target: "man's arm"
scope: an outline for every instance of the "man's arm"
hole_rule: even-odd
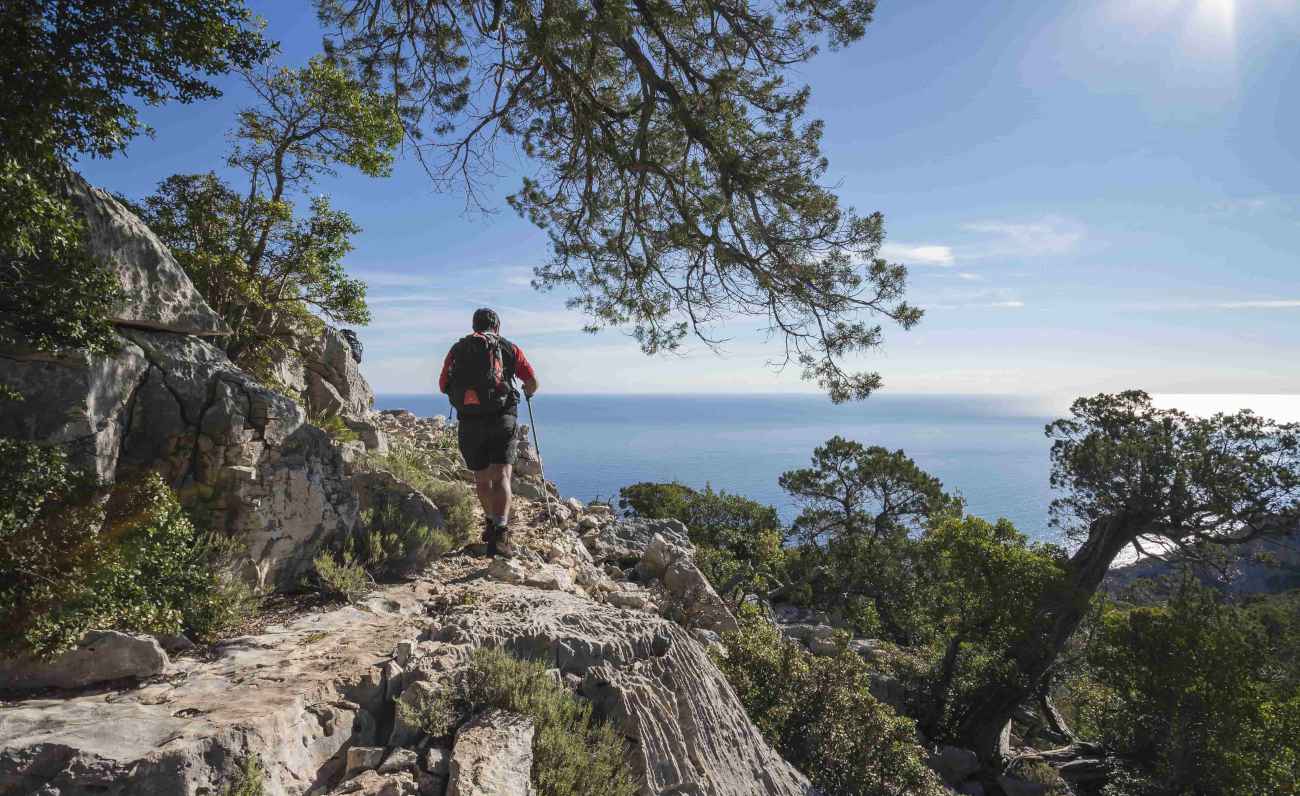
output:
[[[448,385],[454,362],[453,353],[455,349],[449,350],[444,360],[443,366],[439,378],[439,388],[442,393],[446,394],[448,389]]]
[[[514,348],[515,358],[515,374],[521,381],[525,395],[531,397],[539,389],[539,383],[535,371],[521,349],[516,344]]]

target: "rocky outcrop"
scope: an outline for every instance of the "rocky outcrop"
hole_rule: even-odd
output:
[[[118,276],[126,296],[122,305],[112,309],[112,320],[123,325],[201,336],[217,336],[231,333],[228,326],[207,304],[170,252],[140,220],[106,192],[91,186],[78,175],[68,171],[66,194],[82,212],[86,225],[84,240],[88,250]]]
[[[374,398],[372,390],[360,372],[359,358],[353,356],[353,348],[348,339],[341,330],[326,326],[320,336],[307,342],[302,351],[304,369],[304,400],[312,416],[336,416],[356,420],[364,420],[371,414]]]
[[[383,497],[415,512],[410,519],[437,528],[443,521],[428,501],[413,500],[409,487],[369,479],[360,484],[345,452],[322,431],[307,424],[303,407],[245,374],[204,337],[227,331],[162,244],[121,204],[73,175],[69,189],[88,224],[87,243],[94,255],[115,270],[131,298],[116,315],[118,352],[108,356],[53,356],[0,350],[0,381],[22,396],[21,409],[0,414],[0,435],[65,447],[74,466],[87,468],[105,484],[147,470],[161,473],[201,524],[239,538],[248,549],[248,578],[266,588],[294,588],[320,548],[356,528],[360,511]],[[387,442],[379,429],[367,421],[373,396],[359,370],[348,340],[340,331],[327,328],[314,348],[304,385],[315,385],[315,395],[357,427],[368,449],[383,453]],[[386,485],[398,492],[389,499],[379,492]]]

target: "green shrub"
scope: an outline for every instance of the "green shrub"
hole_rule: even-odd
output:
[[[532,781],[540,796],[631,796],[638,791],[624,758],[626,742],[611,725],[593,718],[590,704],[555,681],[541,662],[517,659],[499,649],[476,649],[467,667],[455,683],[454,694],[417,708],[416,723],[432,735],[448,735],[458,723],[493,707],[531,717],[535,728]]]
[[[450,441],[450,449],[445,443],[435,442],[433,449],[418,447],[409,441],[398,437],[390,442],[388,453],[382,455],[370,454],[366,460],[372,468],[385,470],[431,498],[435,483],[441,481],[457,481],[463,463],[452,435],[444,433],[443,438]]]
[[[946,791],[936,775],[925,766],[912,721],[899,716],[869,693],[869,673],[861,659],[848,652],[832,657],[816,657],[784,637],[755,613],[746,611],[741,614],[741,630],[723,636],[725,648],[717,662],[764,738],[786,759],[811,779],[814,785],[829,796],[938,796]]]
[[[324,550],[313,559],[313,565],[317,588],[322,594],[349,602],[357,600],[372,588],[373,580],[363,565],[357,561],[349,543],[339,554]]]
[[[260,759],[257,755],[249,754],[240,758],[238,768],[231,777],[231,782],[222,788],[221,792],[222,796],[265,796],[265,779],[266,775]]]
[[[52,657],[74,645],[87,629],[104,628],[165,635],[187,632],[202,640],[211,640],[242,621],[253,608],[252,592],[230,576],[228,564],[235,550],[228,540],[197,532],[169,487],[155,473],[108,488],[95,486],[87,477],[71,472],[60,454],[36,449],[32,444],[0,439],[0,459],[9,453],[33,468],[8,480],[0,490],[0,648]]]
[[[1068,785],[1053,766],[1041,760],[1034,760],[1021,762],[1010,769],[1008,773],[1023,780],[1047,787],[1042,796],[1072,796],[1072,792]]]
[[[470,542],[477,527],[476,509],[477,501],[473,488],[459,481],[433,481],[425,494],[437,505],[444,515],[445,529],[456,543],[462,545]]]
[[[1125,776],[1111,786],[1109,793],[1158,794],[1298,793],[1300,782],[1300,703],[1283,672],[1294,662],[1276,657],[1292,648],[1296,640],[1274,639],[1252,609],[1230,603],[1188,578],[1175,589],[1168,604],[1130,608],[1108,606],[1087,645],[1085,671],[1063,688],[1079,732],[1115,750],[1132,765]]]
[[[342,417],[337,415],[312,417],[308,422],[324,431],[336,442],[345,443],[358,441],[360,437],[357,433],[347,426]]]

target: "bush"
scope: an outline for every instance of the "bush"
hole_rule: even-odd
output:
[[[229,784],[222,788],[221,792],[222,796],[263,796],[265,792],[265,771],[259,757],[251,753],[240,758],[239,767],[232,776]]]
[[[342,417],[337,415],[332,415],[327,417],[316,417],[309,419],[310,423],[324,431],[335,441],[341,443],[357,442],[360,438],[357,433],[347,426]]]
[[[425,494],[437,505],[444,515],[445,529],[456,543],[462,545],[470,542],[477,527],[476,512],[477,500],[473,488],[459,481],[434,481],[429,484]]]
[[[829,796],[939,796],[946,791],[937,777],[923,762],[923,751],[917,743],[914,724],[874,698],[869,691],[870,676],[861,658],[846,652],[834,657],[814,657],[799,645],[782,637],[771,625],[751,611],[742,612],[740,631],[723,635],[725,650],[717,660],[749,715],[769,743]]]
[[[1130,608],[1110,606],[1103,615],[1087,649],[1085,673],[1066,687],[1079,731],[1104,743],[1131,762],[1131,769],[1109,789],[1112,794],[1162,794],[1295,793],[1300,789],[1300,702],[1281,673],[1290,662],[1275,658],[1277,646],[1250,609],[1234,605],[1189,579],[1182,581],[1167,605]]]
[[[356,558],[351,549],[351,545],[347,545],[344,550],[337,554],[327,551],[320,552],[313,560],[318,591],[326,596],[353,602],[368,592],[373,585],[373,581],[366,569]]]
[[[555,681],[541,662],[517,659],[502,650],[480,648],[473,653],[468,666],[456,681],[453,694],[417,708],[417,715],[407,717],[432,735],[448,735],[457,724],[485,710],[496,708],[521,714],[534,720],[535,732],[531,778],[539,796],[632,796],[638,791],[624,758],[625,741],[613,727],[592,717],[591,705]]]
[[[231,577],[227,566],[235,551],[228,539],[196,532],[170,488],[155,473],[107,489],[68,469],[61,454],[11,440],[0,440],[0,460],[32,464],[30,472],[9,473],[0,496],[0,648],[51,657],[73,646],[89,628],[103,628],[164,635],[186,632],[208,642],[242,621],[253,608],[252,592]]]

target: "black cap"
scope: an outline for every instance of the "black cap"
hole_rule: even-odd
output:
[[[478,332],[497,330],[500,326],[500,320],[496,312],[488,308],[480,308],[475,311],[473,316],[472,323],[473,331]]]

